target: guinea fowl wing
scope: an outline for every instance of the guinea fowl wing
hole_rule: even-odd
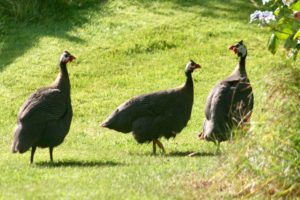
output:
[[[192,100],[193,98],[186,94],[177,90],[178,91],[172,89],[161,92],[156,93],[151,96],[152,99],[149,103],[144,115],[136,119],[133,123],[132,129],[134,138],[140,143],[149,142],[162,136],[166,138],[175,137],[186,125],[190,117],[191,112]]]
[[[232,101],[232,105],[231,112],[233,119],[238,126],[241,123],[246,122],[251,115],[252,114],[254,99],[252,88],[250,83],[248,79],[244,78],[239,82],[238,83],[233,90],[234,93],[234,97]]]
[[[207,119],[210,120],[217,121],[222,120],[222,122],[224,118],[228,117],[228,112],[229,110],[232,97],[232,89],[231,85],[233,85],[226,82],[220,82],[212,89],[207,99],[207,102],[205,108],[205,114]]]
[[[67,107],[66,102],[67,98],[66,97],[59,89],[47,88],[42,88],[33,93],[24,104],[20,110],[18,116],[18,120],[22,122],[30,121],[31,122],[37,123],[45,121],[59,119],[66,111]]]
[[[239,78],[241,79],[233,78],[227,78],[217,84],[211,91],[207,99],[205,110],[206,120],[209,120],[205,124],[205,135],[209,135],[213,132],[216,132],[220,134],[215,136],[219,138],[219,140],[224,140],[219,137],[225,137],[220,133],[225,133],[230,130],[234,123],[238,123],[246,115],[249,110],[252,110],[253,104],[253,98],[249,97],[249,95],[252,95],[252,89],[247,78]]]
[[[102,126],[126,133],[132,131],[132,123],[139,118],[150,116],[154,117],[156,116],[163,115],[169,107],[171,107],[169,99],[172,93],[171,94],[168,89],[167,91],[163,91],[144,94],[134,97],[119,106],[102,124]]]

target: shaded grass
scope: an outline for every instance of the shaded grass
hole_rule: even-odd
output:
[[[46,36],[66,40],[72,43],[78,43],[83,45],[86,42],[77,35],[72,35],[68,34],[69,31],[77,27],[81,27],[83,24],[87,23],[90,17],[87,13],[94,11],[101,12],[104,16],[108,13],[112,14],[111,12],[102,9],[103,5],[103,1],[93,0],[95,1],[75,0],[47,0],[43,1],[33,0],[22,0],[18,1],[12,0],[4,0],[0,2],[0,14],[1,18],[0,27],[0,58],[2,60],[0,67],[0,72],[17,58],[25,54],[28,50],[37,45],[38,45],[40,38]]]
[[[101,162],[103,161],[90,161],[82,160],[84,161],[72,160],[63,160],[65,161],[51,162],[37,162],[36,165],[40,167],[55,167],[53,168],[60,167],[93,167],[110,166],[114,166],[121,165],[123,164],[111,161]]]

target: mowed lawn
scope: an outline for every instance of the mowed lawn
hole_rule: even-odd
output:
[[[42,19],[40,23],[16,24],[12,22],[6,29],[6,35],[0,43],[0,114],[0,199],[6,200],[31,199],[198,199],[197,189],[188,183],[194,174],[205,180],[214,175],[220,156],[214,154],[216,149],[213,143],[197,140],[197,135],[201,130],[204,117],[204,107],[207,95],[216,82],[230,74],[239,60],[228,47],[243,39],[248,48],[247,71],[253,86],[255,95],[255,108],[252,121],[256,122],[255,114],[264,96],[261,85],[265,76],[276,64],[276,58],[266,50],[268,34],[262,29],[249,23],[249,15],[257,9],[250,1],[240,0],[189,0],[149,1],[143,0],[127,1],[115,0],[102,3],[93,2],[69,6],[59,17]],[[175,139],[161,140],[167,151],[165,155],[159,150],[157,155],[152,155],[152,144],[139,145],[131,136],[101,128],[100,123],[120,104],[132,97],[143,93],[176,87],[185,82],[184,67],[191,58],[203,67],[194,71],[194,104],[191,119],[186,127]],[[54,149],[54,163],[50,163],[48,149],[37,149],[34,164],[29,165],[30,151],[23,154],[11,154],[10,151],[17,114],[24,101],[38,88],[50,85],[55,79],[59,71],[59,58],[65,49],[77,57],[68,67],[72,87],[71,94],[74,115],[70,131],[63,144]],[[231,143],[225,142],[220,147],[224,152],[230,148]],[[200,152],[195,157],[186,157],[191,152]]]

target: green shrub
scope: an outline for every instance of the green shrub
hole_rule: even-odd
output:
[[[269,196],[273,198],[294,198],[300,195],[300,141],[299,106],[300,70],[296,68],[280,66],[272,70],[273,72],[268,75],[265,80],[265,85],[260,86],[266,91],[263,101],[254,120],[250,131],[247,137],[241,138],[233,142],[231,147],[225,155],[229,158],[222,165],[218,178],[222,177],[222,181],[216,182],[217,187],[234,188],[233,196],[246,198],[253,197],[261,199],[265,198]],[[229,181],[231,183],[226,185]]]

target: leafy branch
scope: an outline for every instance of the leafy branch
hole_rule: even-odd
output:
[[[259,26],[267,26],[269,31],[272,33],[269,39],[268,46],[268,50],[274,55],[277,51],[281,42],[283,42],[283,47],[285,48],[286,56],[289,62],[296,61],[298,53],[300,49],[300,0],[262,0],[262,3],[268,7],[272,11],[256,11],[250,15],[250,23],[256,21],[260,21]]]

